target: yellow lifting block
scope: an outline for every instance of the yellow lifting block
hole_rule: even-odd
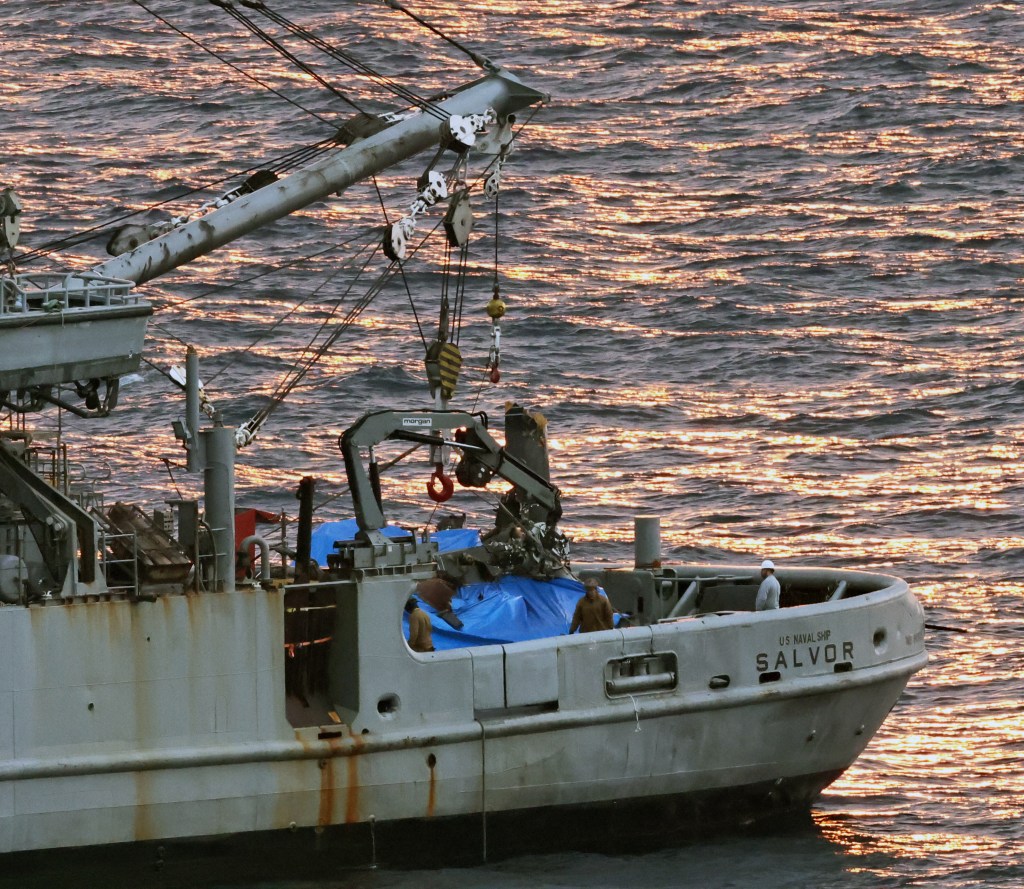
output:
[[[462,362],[462,357],[459,347],[452,343],[444,343],[441,348],[439,358],[441,391],[444,398],[451,398],[454,394]]]

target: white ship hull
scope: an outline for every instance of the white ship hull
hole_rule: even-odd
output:
[[[313,854],[328,828],[350,827],[332,854],[359,863],[402,858],[405,840],[388,843],[392,826],[427,832],[451,822],[466,840],[457,851],[472,860],[515,846],[524,817],[542,832],[553,831],[567,809],[608,806],[674,814],[675,823],[659,822],[665,833],[708,821],[742,823],[801,808],[858,757],[924,659],[922,610],[903,582],[850,572],[814,572],[885,587],[851,598],[765,613],[737,612],[524,643],[414,655],[405,644],[398,619],[409,577],[328,585],[341,622],[358,611],[359,634],[335,636],[330,698],[341,724],[288,700],[285,690],[284,592],[257,589],[218,594],[165,596],[153,602],[101,601],[0,608],[0,853],[281,832]],[[608,677],[626,663],[640,675],[618,683]]]

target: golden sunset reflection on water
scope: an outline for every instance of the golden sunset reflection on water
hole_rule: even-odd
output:
[[[494,211],[475,186],[461,377],[453,408],[486,410],[500,432],[502,402],[512,399],[546,413],[554,481],[562,491],[573,563],[631,564],[634,515],[661,516],[663,561],[838,565],[906,576],[925,606],[931,660],[854,766],[827,790],[813,813],[819,846],[806,873],[787,838],[755,852],[705,843],[661,880],[650,876],[651,856],[628,861],[638,884],[676,885],[682,872],[696,885],[842,886],[938,885],[945,889],[990,885],[987,868],[1022,862],[1024,791],[1020,705],[1024,559],[1021,307],[1024,303],[1020,4],[913,1],[895,4],[668,3],[445,0],[410,7],[552,96],[528,122],[504,172],[499,224],[500,286],[505,302],[500,383],[489,383],[487,302],[493,285]],[[329,138],[353,110],[259,44],[209,4],[159,4],[175,22],[320,117],[282,101],[153,21],[135,6],[43,4],[52,24],[24,0],[4,0],[0,30],[7,43],[0,178],[26,195],[25,231],[31,247],[172,197],[149,218],[187,214],[291,149]],[[254,415],[361,296],[352,249],[379,246],[383,221],[407,212],[428,159],[424,155],[371,182],[303,210],[144,288],[158,308],[145,345],[148,364],[123,385],[116,415],[89,423],[66,417],[61,431],[77,452],[75,474],[108,496],[157,507],[170,496],[202,496],[202,477],[187,474],[168,423],[182,414],[181,394],[160,373],[195,345],[210,398],[232,426]],[[428,405],[419,329],[402,278],[395,276],[271,418],[237,463],[237,504],[296,513],[295,488],[305,474],[317,478],[317,523],[353,514],[336,437],[367,409]],[[380,3],[306,5],[282,1],[282,10],[424,96],[479,76],[465,56]],[[485,494],[461,487],[440,507],[425,496],[432,465],[422,451],[384,474],[387,518],[415,528],[465,510],[468,524],[489,528],[502,484]],[[427,337],[436,329],[444,252],[436,237],[406,265],[411,299]],[[319,57],[315,68],[372,111],[409,105]],[[87,268],[104,257],[101,237],[35,266]],[[750,872],[728,872],[729,862],[747,856]],[[405,449],[391,442],[377,456],[387,461]],[[613,865],[601,857],[594,883]]]
[[[999,863],[1019,852],[1014,829],[1024,814],[1024,775],[1019,768],[1020,752],[1024,747],[1024,722],[1019,715],[1019,689],[1024,681],[1024,659],[1017,639],[1019,614],[1009,615],[1005,607],[1024,596],[1021,583],[961,583],[953,600],[943,584],[917,584],[915,590],[925,602],[942,608],[946,613],[930,632],[931,663],[910,684],[905,702],[901,702],[859,760],[826,791],[813,819],[823,836],[863,863],[864,869],[884,868],[884,858],[914,859],[924,855],[940,856],[945,869],[978,865],[979,859]],[[971,629],[961,629],[953,614],[972,614]],[[1004,827],[993,832],[993,822]]]

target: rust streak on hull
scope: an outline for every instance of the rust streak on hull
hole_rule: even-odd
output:
[[[359,773],[358,769],[359,755],[364,746],[362,736],[352,734],[353,748],[347,760],[348,774],[348,783],[346,800],[345,823],[352,824],[358,822],[359,810]]]
[[[317,824],[321,828],[334,824],[335,777],[334,763],[339,749],[337,739],[327,739],[331,749],[329,756],[319,761],[319,767],[321,771],[321,783]]]
[[[428,759],[429,777],[428,799],[426,814],[427,818],[433,818],[435,813],[436,805],[436,794],[437,790],[436,781],[436,769],[435,771],[436,762],[432,753]]]
[[[319,797],[319,805],[317,821],[318,827],[326,827],[332,823],[332,817],[334,798],[334,777],[333,759],[320,760],[319,764],[321,771],[321,785]]]

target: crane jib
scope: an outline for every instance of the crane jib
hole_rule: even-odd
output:
[[[322,200],[437,144],[440,138],[438,120],[434,114],[419,113],[393,124],[385,129],[216,210],[95,267],[96,273],[141,284],[208,253],[273,221]],[[471,83],[433,107],[448,116],[477,113],[489,108],[501,119],[547,98],[503,70]]]

